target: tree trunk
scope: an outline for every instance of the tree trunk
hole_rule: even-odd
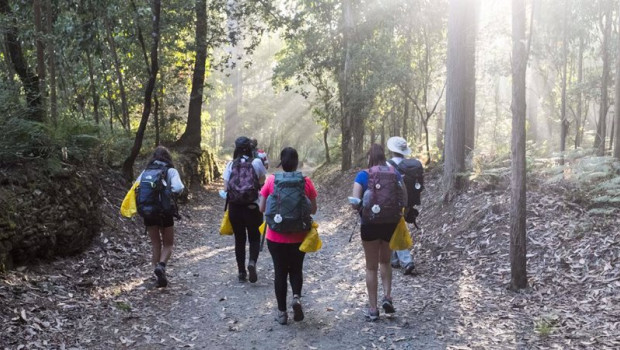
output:
[[[341,63],[339,78],[339,89],[341,104],[341,130],[342,134],[341,149],[342,154],[341,169],[343,171],[350,169],[352,161],[351,157],[352,155],[350,145],[352,133],[351,130],[352,114],[350,103],[350,98],[351,92],[349,91],[352,67],[351,66],[352,44],[354,27],[352,10],[350,0],[342,0],[343,16],[343,38],[344,54]]]
[[[130,154],[123,164],[122,170],[124,176],[127,181],[132,181],[134,177],[133,174],[133,166],[141,148],[146,127],[151,110],[152,96],[155,87],[157,72],[158,74],[158,46],[160,38],[159,28],[161,5],[161,0],[152,0],[152,33],[151,60],[150,76],[145,89],[144,106],[139,127],[137,131],[133,146]]]
[[[568,122],[566,112],[567,69],[568,61],[568,43],[567,32],[568,10],[568,2],[564,0],[563,21],[563,43],[562,54],[563,60],[561,90],[561,122],[560,145],[560,164],[564,165],[564,155],[566,148],[566,139],[568,131]]]
[[[475,94],[476,90],[475,79],[475,45],[477,25],[476,22],[477,0],[459,0],[465,7],[461,9],[464,22],[462,29],[464,33],[463,38],[464,42],[462,46],[463,72],[464,83],[462,94],[464,94],[464,109],[463,112],[465,120],[465,154],[466,158],[473,151],[475,143],[475,128],[476,124],[475,115]]]
[[[116,44],[113,37],[111,25],[107,16],[103,16],[104,18],[104,23],[106,31],[107,40],[110,47],[110,50],[114,63],[115,72],[117,77],[119,92],[121,99],[122,125],[126,130],[130,131],[131,129],[129,117],[128,105],[124,85],[124,81],[121,69],[121,64],[117,53]],[[133,161],[132,166],[133,168]]]
[[[402,134],[401,134],[404,139],[407,140],[407,135],[408,137],[407,131],[408,127],[407,122],[409,118],[409,101],[406,97],[404,103],[403,122],[403,127]]]
[[[156,90],[153,94],[154,107],[154,111],[153,115],[154,119],[155,137],[155,147],[159,146],[160,144],[160,113],[159,96]]]
[[[615,158],[620,160],[620,36],[619,34],[617,43],[618,51],[616,59],[616,65],[615,88],[615,95],[614,102],[615,106],[614,110],[615,114],[614,118],[615,122],[615,130],[614,134],[615,142],[613,151],[613,155]],[[620,4],[618,10],[619,18],[618,16],[619,27],[620,29]]]
[[[324,147],[325,151],[326,163],[331,163],[331,159],[330,154],[328,140],[328,134],[329,128],[326,124],[323,129],[323,139]]]
[[[207,54],[207,42],[206,44],[207,30],[206,24],[207,16],[206,0],[196,0],[195,6],[196,14],[196,54],[194,66],[187,121],[185,132],[175,144],[175,146],[200,150],[201,144],[201,123],[205,69]]]
[[[594,148],[597,149],[597,155],[602,157],[605,153],[606,126],[607,122],[606,117],[608,110],[608,90],[610,70],[609,44],[611,33],[611,25],[612,21],[611,10],[611,6],[608,5],[604,15],[605,15],[605,23],[603,31],[602,55],[603,65],[603,69],[601,83],[601,102],[599,110],[599,115],[597,128],[597,132],[595,136]]]
[[[45,81],[46,71],[45,58],[44,35],[43,21],[42,20],[41,0],[33,0],[33,9],[35,26],[36,34],[36,43],[37,65],[37,74],[39,78],[39,88],[41,93],[44,93],[45,89]]]
[[[24,56],[22,49],[20,40],[18,38],[17,29],[14,22],[8,24],[4,30],[4,34],[6,45],[8,50],[9,58],[13,68],[22,82],[26,96],[26,100],[29,111],[28,112],[27,119],[40,122],[44,122],[45,116],[42,106],[41,94],[39,88],[39,77],[32,72]],[[12,18],[11,10],[7,0],[0,0],[0,13],[5,18]]]
[[[96,88],[94,76],[94,68],[92,63],[92,59],[89,51],[87,50],[85,53],[88,69],[90,85],[90,90],[93,102],[93,110],[95,122],[97,125],[100,122],[99,117],[99,96]]]
[[[55,48],[53,36],[53,28],[54,18],[52,3],[51,5],[52,0],[46,0],[46,34],[48,38],[47,42],[49,75],[50,97],[50,118],[53,124],[56,125],[58,119],[57,112],[57,98],[56,75],[56,71]]]
[[[577,97],[577,108],[575,120],[575,142],[574,147],[576,149],[581,146],[582,134],[583,133],[582,128],[583,101],[583,90],[582,86],[583,78],[583,60],[585,43],[582,35],[579,39],[579,44],[577,82],[577,86],[579,87]]]
[[[474,77],[473,72],[475,63],[473,55],[474,51],[473,42],[469,42],[474,35],[467,33],[474,30],[473,26],[475,15],[473,8],[475,4],[470,0],[450,0],[449,7],[448,32],[447,75],[446,113],[445,132],[444,171],[443,178],[444,200],[449,202],[460,186],[460,179],[457,175],[465,170],[466,147],[472,146],[474,125],[470,125],[473,104]]]
[[[514,290],[522,289],[527,287],[526,253],[526,183],[525,144],[526,84],[526,74],[527,60],[525,30],[526,17],[525,12],[525,0],[512,0],[512,42],[513,46],[512,61],[512,99],[511,110],[513,116],[512,120],[511,165],[511,201],[510,220],[511,224],[510,239],[511,287]]]

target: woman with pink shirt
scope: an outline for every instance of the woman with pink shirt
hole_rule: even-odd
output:
[[[303,321],[304,316],[300,300],[303,281],[303,261],[306,254],[298,249],[310,229],[312,219],[309,214],[315,214],[317,210],[316,198],[317,192],[311,180],[297,172],[298,160],[298,153],[294,148],[286,147],[281,151],[280,163],[284,171],[268,176],[261,190],[259,204],[260,211],[265,213],[268,226],[266,233],[267,244],[273,260],[275,280],[274,285],[278,308],[276,319],[282,325],[287,324],[288,317],[286,304],[287,292],[287,279],[290,279],[293,295],[292,307],[294,321]]]

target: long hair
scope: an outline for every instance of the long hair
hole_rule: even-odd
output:
[[[152,156],[148,163],[148,164],[152,164],[155,160],[160,161],[166,163],[172,167],[174,167],[174,166],[170,152],[166,147],[162,146],[157,146],[154,151]]]
[[[368,168],[379,165],[386,165],[386,159],[383,147],[381,145],[377,144],[372,144],[368,152]]]

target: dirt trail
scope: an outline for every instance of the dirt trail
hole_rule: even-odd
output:
[[[579,349],[583,348],[612,349],[620,347],[620,309],[617,234],[618,217],[607,226],[591,226],[586,236],[573,228],[578,207],[550,191],[533,191],[530,195],[528,262],[531,288],[519,294],[505,290],[509,276],[507,208],[509,201],[509,190],[482,191],[473,189],[448,206],[426,196],[420,219],[424,231],[415,231],[416,276],[403,276],[402,271],[394,271],[393,293],[396,315],[373,323],[366,322],[361,311],[366,305],[364,262],[356,220],[345,201],[356,171],[330,172],[315,180],[319,194],[316,219],[324,246],[319,252],[306,255],[302,299],[306,320],[282,326],[275,321],[272,261],[266,248],[258,257],[258,283],[237,283],[233,237],[218,235],[223,203],[216,192],[222,185],[215,182],[204,191],[194,194],[190,204],[181,208],[184,219],[176,223],[176,249],[168,266],[169,288],[154,289],[149,260],[150,247],[139,219],[129,221],[118,217],[118,206],[124,190],[106,195],[108,208],[102,212],[107,226],[90,249],[79,256],[23,267],[0,276],[0,321],[3,325],[0,340],[0,349],[375,349]],[[429,175],[425,194],[440,193],[436,180]],[[354,231],[352,243],[347,242]]]

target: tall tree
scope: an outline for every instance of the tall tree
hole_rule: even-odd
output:
[[[525,129],[526,111],[526,78],[527,56],[525,30],[526,17],[525,12],[525,0],[512,0],[512,102],[511,106],[512,116],[511,171],[511,201],[510,220],[511,224],[510,239],[511,289],[521,289],[527,287],[526,258],[526,161],[525,147],[526,133]]]
[[[152,12],[152,30],[151,63],[149,79],[145,88],[144,97],[144,104],[141,119],[130,155],[124,162],[122,169],[123,175],[128,182],[134,178],[133,173],[133,165],[140,151],[142,144],[146,127],[151,110],[153,90],[154,92],[159,67],[158,62],[158,46],[160,39],[160,22],[161,0],[152,0],[151,8]]]
[[[613,155],[615,158],[620,160],[620,31],[618,34],[616,65],[615,86],[615,95],[614,102],[615,106],[614,110],[615,114],[615,139]],[[618,11],[618,28],[620,28],[620,4],[619,2]]]
[[[460,186],[460,175],[465,169],[465,157],[468,152],[466,148],[474,144],[469,141],[472,120],[474,104],[475,77],[473,73],[475,66],[475,44],[473,40],[475,28],[475,0],[449,0],[448,31],[447,78],[445,136],[444,165],[443,181],[444,187],[444,200],[451,200],[453,194]]]
[[[569,125],[567,118],[567,77],[568,55],[568,20],[569,4],[567,0],[565,0],[563,8],[563,29],[562,52],[562,71],[561,94],[561,121],[560,144],[561,159],[559,163],[564,164],[564,153],[566,149],[566,141]]]
[[[107,14],[104,14],[104,23],[106,32],[106,36],[108,43],[111,55],[113,59],[114,65],[121,102],[122,125],[125,129],[129,131],[131,129],[129,117],[129,110],[126,91],[125,86],[120,59],[119,59],[117,50],[116,43],[113,36],[113,29]],[[133,161],[132,164],[133,167]]]
[[[605,147],[607,128],[607,118],[606,118],[609,106],[608,103],[608,90],[610,71],[610,66],[609,43],[611,39],[612,15],[612,7],[610,1],[606,0],[602,1],[603,9],[604,23],[602,27],[603,37],[603,41],[601,51],[603,66],[601,82],[601,97],[599,111],[599,116],[597,126],[597,131],[595,136],[594,147],[597,151],[597,155],[602,156],[605,154]]]
[[[339,87],[341,110],[341,130],[342,134],[341,149],[342,155],[341,166],[341,170],[347,170],[351,168],[352,162],[352,151],[351,147],[352,129],[352,115],[351,96],[352,92],[350,87],[352,78],[351,73],[353,69],[352,64],[352,59],[354,24],[351,0],[342,0],[342,9],[343,39],[344,55],[342,56],[341,65],[339,71]]]
[[[56,124],[58,119],[58,102],[56,82],[56,57],[53,31],[54,17],[55,19],[54,10],[52,4],[52,0],[45,0],[46,23],[46,33],[47,39],[46,46],[48,53],[49,82],[50,90],[49,102],[50,108],[50,118],[52,123]]]
[[[0,0],[0,14],[10,21],[4,31],[4,40],[8,50],[9,58],[13,68],[22,82],[26,97],[26,101],[28,108],[28,119],[35,121],[43,122],[45,118],[45,114],[42,105],[42,101],[39,83],[39,78],[32,70],[29,66],[22,49],[21,42],[19,39],[17,30],[11,9],[7,0]]]

